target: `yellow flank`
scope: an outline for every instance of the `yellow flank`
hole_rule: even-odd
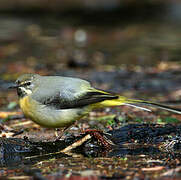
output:
[[[97,103],[92,106],[95,108],[103,107],[118,106],[123,105],[123,104],[128,102],[129,100],[126,98],[121,96],[120,95],[118,99],[105,100],[101,102]]]
[[[120,99],[114,99],[112,100],[106,100],[99,103],[101,107],[102,106],[104,107],[111,106],[119,106],[124,104],[126,102],[122,101],[118,100]]]

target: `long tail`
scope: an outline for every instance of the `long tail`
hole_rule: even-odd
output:
[[[169,106],[153,102],[149,101],[140,100],[128,99],[128,102],[124,104],[127,105],[125,104],[130,105],[135,105],[133,104],[142,105],[150,106],[158,108],[172,112],[179,114],[181,114],[181,109],[174,108]]]
[[[158,108],[172,112],[179,114],[181,114],[181,109],[174,108],[169,106],[153,102],[149,101],[139,100],[132,99],[128,99],[125,97],[121,96],[120,95],[118,99],[106,100],[101,103],[104,106],[115,106],[126,105],[135,107],[143,110],[150,111],[151,111],[150,109],[142,107],[142,105],[145,106],[150,106]]]

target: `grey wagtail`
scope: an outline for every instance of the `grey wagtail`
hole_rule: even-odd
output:
[[[12,87],[17,89],[17,93],[19,97],[19,103],[21,108],[25,115],[38,124],[45,127],[51,128],[55,128],[68,127],[81,118],[86,115],[91,111],[96,108],[113,106],[117,106],[126,105],[141,108],[141,109],[151,111],[148,109],[142,107],[138,105],[148,105],[153,106],[176,113],[181,114],[181,110],[164,105],[148,101],[131,99],[118,95],[111,94],[111,93],[96,89],[91,86],[89,82],[78,78],[74,78],[57,76],[41,76],[37,74],[25,74],[20,76]]]

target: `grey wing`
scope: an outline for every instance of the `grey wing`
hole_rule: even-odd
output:
[[[76,79],[70,80],[72,79],[65,79],[67,80],[63,82],[65,83],[59,83],[49,84],[48,88],[44,89],[43,92],[37,92],[33,94],[32,98],[36,99],[39,103],[46,105],[55,109],[61,109],[76,108],[85,106],[106,100],[111,99],[116,99],[119,97],[113,95],[97,91],[93,88],[90,85],[87,81]]]
[[[47,98],[40,102],[43,103],[41,104],[47,105],[53,108],[58,109],[65,109],[74,108],[78,108],[92,104],[100,102],[105,100],[112,99],[117,99],[118,97],[113,95],[103,94],[99,92],[85,92],[87,93],[83,94],[82,95],[70,100],[66,99],[59,98],[61,97],[59,96],[55,96],[52,98]]]

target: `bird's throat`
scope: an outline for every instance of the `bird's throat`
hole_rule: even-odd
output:
[[[18,87],[17,89],[17,93],[20,98],[22,98],[28,95],[32,94],[32,91],[29,89],[24,88],[26,87]]]

